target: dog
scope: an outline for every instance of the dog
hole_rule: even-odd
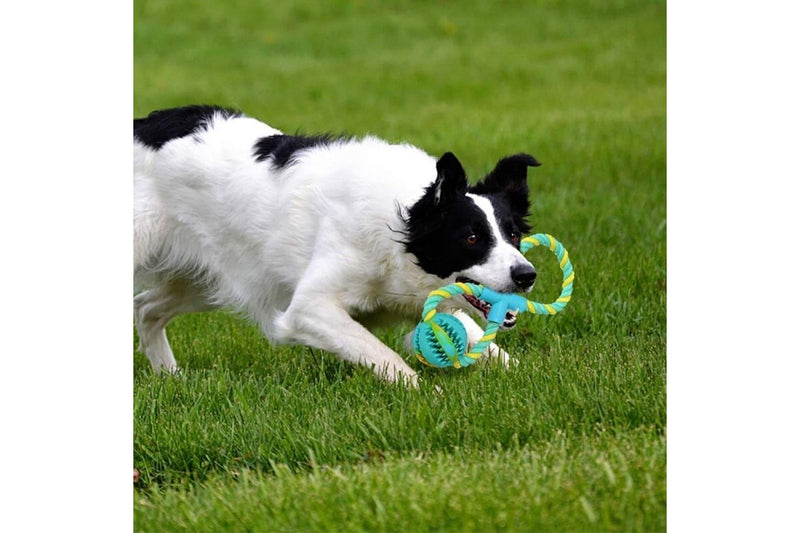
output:
[[[215,106],[197,105],[156,111],[134,121],[134,314],[141,349],[157,372],[179,370],[166,336],[165,325],[178,314],[226,308],[251,318],[270,341],[280,344],[301,344],[327,351],[349,362],[366,366],[383,379],[418,386],[417,373],[395,352],[375,337],[368,327],[406,318],[417,320],[428,293],[456,280],[482,284],[501,292],[530,291],[537,271],[519,250],[521,236],[530,230],[527,168],[541,165],[533,156],[521,153],[500,159],[494,169],[475,185],[469,185],[461,162],[449,151],[437,159],[409,144],[392,144],[373,136],[288,135],[239,111]],[[482,329],[469,314],[485,318],[491,306],[476,298],[459,296],[442,302],[465,325],[471,346],[482,336]],[[509,354],[493,344],[485,354],[508,365]],[[517,316],[507,313],[503,328],[513,328]]]

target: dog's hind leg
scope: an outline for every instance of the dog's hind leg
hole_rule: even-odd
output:
[[[165,329],[170,320],[179,314],[209,310],[214,308],[197,285],[185,279],[172,279],[163,282],[158,286],[138,294],[134,299],[134,309],[136,324],[140,342],[140,349],[147,357],[154,369],[159,372],[163,370],[170,372],[176,372],[178,367],[167,338]]]

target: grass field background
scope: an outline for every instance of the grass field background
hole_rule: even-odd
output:
[[[576,271],[575,295],[565,313],[552,318],[524,316],[513,331],[501,333],[500,341],[521,363],[508,371],[483,363],[458,372],[420,369],[423,380],[419,392],[388,385],[326,353],[301,347],[272,347],[244,320],[220,312],[179,317],[167,329],[183,374],[179,377],[154,376],[143,354],[134,354],[134,464],[142,474],[134,490],[135,529],[142,531],[432,530],[657,531],[666,527],[666,19],[664,1],[411,2],[211,2],[135,0],[134,7],[134,115],[141,116],[154,109],[193,103],[211,103],[236,107],[284,131],[372,133],[391,140],[408,141],[435,155],[452,150],[475,181],[505,155],[525,150],[544,163],[529,171],[534,230],[552,233],[567,246]],[[560,274],[550,252],[535,249],[531,254],[540,274],[533,298],[550,302],[558,293]],[[401,338],[414,324],[379,332],[385,342],[402,353]]]

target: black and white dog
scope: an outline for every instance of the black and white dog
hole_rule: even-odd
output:
[[[275,343],[299,343],[331,352],[344,360],[368,366],[382,378],[417,385],[417,373],[396,353],[382,343],[366,328],[378,321],[401,316],[417,321],[428,292],[456,280],[467,280],[506,292],[531,290],[537,273],[519,250],[520,236],[530,229],[525,220],[529,210],[527,167],[540,165],[531,155],[519,154],[504,158],[480,183],[469,187],[462,165],[451,152],[437,160],[412,145],[388,143],[372,136],[361,138],[288,135],[239,112],[212,106],[190,106],[153,112],[146,118],[134,120],[134,205],[135,317],[142,349],[155,369],[177,370],[164,328],[175,315],[223,307],[245,313]],[[483,331],[463,310],[486,316],[489,306],[481,300],[458,297],[446,301],[466,328],[473,345]],[[507,365],[510,357],[494,344],[486,353]],[[513,327],[517,318],[508,313],[504,327]]]

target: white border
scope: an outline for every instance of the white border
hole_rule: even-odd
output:
[[[0,515],[0,530],[59,531],[72,524],[82,531],[116,531],[132,529],[132,456],[131,201],[132,11],[129,3],[87,2],[9,3],[4,9],[0,39],[4,80],[0,88],[4,110],[1,126],[3,147],[0,204],[3,284],[1,397],[4,451],[4,511]]]
[[[798,9],[792,2],[670,2],[668,6],[668,526],[675,531],[784,531],[799,524],[793,509],[797,501],[798,454],[798,348],[793,329],[797,327],[798,288],[794,280],[794,252],[798,222],[798,97]]]

